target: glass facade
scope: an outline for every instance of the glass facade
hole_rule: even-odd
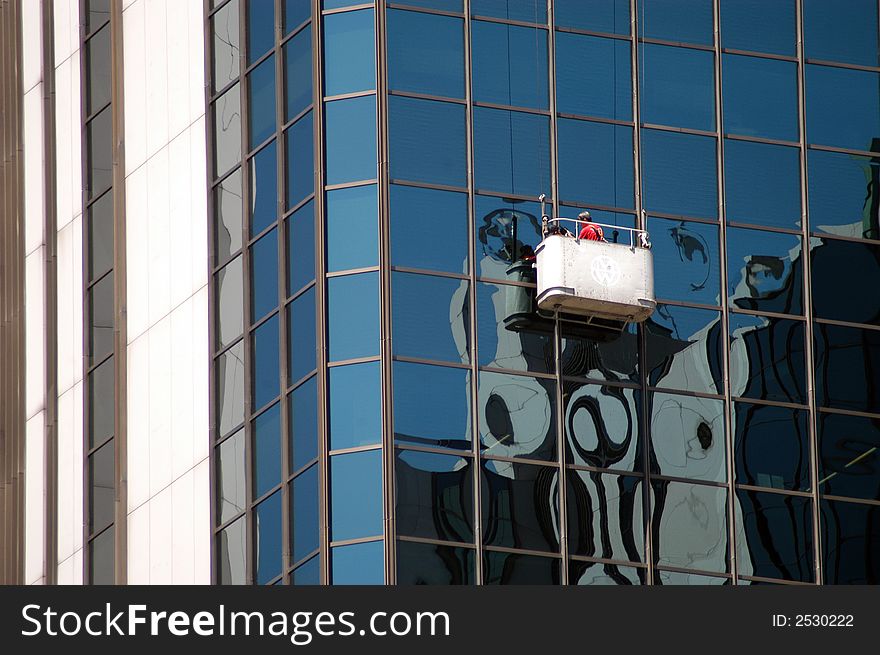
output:
[[[820,0],[408,0],[404,2],[229,0],[210,7],[213,255],[215,578],[218,583],[625,584],[879,583],[880,579],[880,308],[872,289],[880,277],[880,111],[877,3],[865,0],[830,9]],[[511,306],[535,286],[511,265],[540,242],[540,193],[547,193],[555,215],[572,216],[586,208],[602,223],[651,231],[658,307],[652,318],[609,341],[590,340],[571,327],[511,329]]]

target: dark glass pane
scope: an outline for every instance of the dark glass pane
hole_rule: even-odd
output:
[[[709,576],[675,571],[657,570],[655,573],[654,585],[677,586],[718,586],[730,584],[730,579],[718,576]]]
[[[810,486],[808,413],[803,410],[735,402],[732,420],[735,435],[735,474],[737,483],[786,490],[808,490]]]
[[[90,584],[99,585],[111,585],[115,583],[115,528],[111,526],[89,543],[89,572]]]
[[[556,34],[556,77],[557,111],[620,120],[632,120],[631,44],[627,41],[562,32]],[[560,136],[560,144],[565,142]]]
[[[292,528],[292,561],[296,563],[319,548],[319,468],[316,464],[296,477],[292,484],[291,516],[290,520]]]
[[[581,471],[568,471],[567,476],[568,531],[570,554],[640,562],[644,561],[644,548],[642,498],[642,479],[638,477],[612,475]]]
[[[236,84],[214,102],[214,160],[215,166],[214,173],[217,178],[230,169],[241,160],[241,107],[239,85]]]
[[[548,75],[547,34],[546,30],[481,21],[473,21],[472,27],[473,86],[474,100],[480,102],[544,109],[548,107],[548,94],[547,83]]]
[[[384,585],[384,541],[376,541],[347,546],[332,548],[331,565],[332,585]]]
[[[558,119],[559,154],[559,194],[568,201],[572,201],[619,207],[633,207],[633,133],[631,127],[566,119]]]
[[[242,517],[218,534],[217,551],[217,573],[218,583],[222,585],[243,585],[247,583],[246,564],[247,559],[246,520]]]
[[[880,508],[874,506],[823,500],[821,504],[821,537],[824,580],[826,584],[866,584],[875,585],[880,583],[880,550],[876,547],[880,537]]]
[[[237,170],[215,188],[214,198],[215,220],[214,224],[215,234],[215,264],[222,264],[241,248],[242,242],[242,222],[243,218],[242,197],[242,180],[241,171]]]
[[[397,451],[395,464],[396,482],[395,490],[397,533],[401,535],[460,542],[474,542],[474,516],[473,474],[469,458],[412,451]]]
[[[639,14],[640,36],[665,40],[706,45],[713,45],[713,0],[639,0],[638,5]]]
[[[549,116],[477,107],[474,110],[474,129],[475,173],[476,185],[479,190],[488,190],[536,197],[549,189],[550,182],[549,151]]]
[[[463,363],[469,363],[469,325],[470,313],[469,286],[467,280],[402,273],[392,273],[392,311],[393,353],[397,355]]]
[[[288,249],[287,253],[288,261],[288,295],[293,294],[315,279],[315,218],[314,201],[309,201],[287,219]]]
[[[279,352],[278,315],[276,314],[262,324],[252,333],[253,363],[252,371],[253,375],[253,388],[252,393],[254,409],[262,407],[279,394]]]
[[[465,110],[464,105],[396,96],[391,96],[389,100],[390,126],[391,176],[395,179],[463,187],[467,185]]]
[[[566,449],[566,462],[572,464],[629,471],[642,469],[642,463],[637,459],[640,455],[641,424],[640,415],[642,403],[640,391],[636,390],[563,381]]]
[[[245,435],[244,430],[240,430],[216,448],[216,519],[218,524],[224,523],[245,510],[246,502],[246,485],[247,475],[246,466]]]
[[[115,482],[116,477],[115,460],[115,444],[113,439],[89,456],[89,533],[93,534],[102,530],[113,522],[114,516]]]
[[[115,404],[115,381],[114,358],[111,357],[88,374],[88,382],[89,448],[101,444],[114,434]]]
[[[409,6],[443,10],[448,11],[461,13],[463,10],[462,4],[464,0],[407,0],[406,4]]]
[[[727,493],[725,488],[677,482],[656,481],[652,482],[654,496],[652,526],[655,536],[654,546],[656,563],[666,566],[714,572],[727,572],[729,568],[728,559],[727,512]]]
[[[809,498],[742,490],[736,490],[741,512],[736,512],[737,534],[738,570],[741,574],[806,582],[812,582],[814,578],[813,531],[812,503]]]
[[[681,301],[718,305],[720,301],[720,273],[719,234],[717,225],[649,217],[648,226],[653,247],[654,268],[658,273],[655,280],[655,293],[658,298]]]
[[[472,15],[493,17],[538,23],[547,23],[546,1],[542,0],[472,0],[471,5]]]
[[[801,213],[799,150],[795,148],[738,140],[725,139],[724,146],[726,216],[728,221],[796,229],[800,229]]]
[[[796,19],[795,0],[778,0],[770,3],[765,0],[721,0],[720,6],[721,36],[721,45],[725,48],[754,51],[783,55],[795,56],[796,44]]]
[[[463,98],[465,94],[464,65],[464,21],[458,18],[390,9],[387,13],[389,89],[408,91],[446,97]],[[424,37],[428,34],[432,35],[429,40]],[[408,5],[417,4],[408,1]]]
[[[521,554],[488,551],[484,553],[483,569],[484,584],[491,585],[560,585],[560,560],[555,558],[547,558]]]
[[[509,272],[510,266],[524,256],[530,255],[541,241],[541,208],[539,203],[520,201],[489,196],[477,195],[474,201],[475,223],[475,243],[478,275],[503,280],[510,279],[521,282],[523,269],[519,266]],[[516,244],[514,244],[514,232],[516,232]]]
[[[557,457],[556,418],[556,387],[555,380],[489,372],[479,372],[478,407],[480,422],[481,451],[485,455],[512,457],[526,457],[532,459],[555,461]]]
[[[325,96],[331,96],[367,90],[375,88],[375,42],[373,9],[333,14],[324,17],[324,60]]]
[[[377,188],[374,184],[328,191],[326,197],[327,263],[328,271],[332,272],[378,265],[378,205]]]
[[[467,258],[468,242],[468,209],[466,194],[398,185],[390,185],[391,234],[391,253],[392,265],[466,274],[468,268]]]
[[[817,425],[819,448],[819,489],[823,494],[858,498],[869,500],[880,500],[880,419],[827,413],[822,412],[817,415]]]
[[[810,222],[813,231],[863,238],[880,239],[880,157],[868,157],[832,152],[809,150],[807,155]],[[880,141],[871,148],[880,151]]]
[[[88,180],[89,198],[94,198],[100,195],[112,186],[112,161],[113,157],[112,144],[112,120],[111,107],[108,106],[95,117],[87,126],[88,140]]]
[[[330,416],[330,448],[334,450],[374,444],[381,442],[381,376],[379,362],[371,362],[330,368],[329,374]]]
[[[652,210],[687,216],[715,218],[718,211],[715,138],[654,130],[642,130],[643,181],[646,207]]]
[[[382,477],[382,450],[373,450],[333,456],[330,461],[331,493],[330,504],[331,540],[336,541],[365,537],[382,534],[383,504]]]
[[[877,140],[880,133],[880,73],[815,65],[806,65],[806,113],[807,141],[811,144],[818,144],[863,150],[878,150]]]
[[[318,457],[318,420],[317,397],[317,377],[313,376],[294,390],[289,396],[289,406],[290,416],[292,471],[296,471]]]
[[[252,237],[261,232],[276,220],[278,211],[277,182],[276,143],[273,141],[253,157],[250,161],[249,171],[250,175],[250,208],[251,218],[250,233]]]
[[[657,392],[651,392],[649,396],[650,406],[650,441],[652,453],[652,468],[655,473],[666,476],[713,482],[725,482],[727,477],[726,466],[725,423],[724,402],[719,400]]]
[[[828,239],[812,239],[811,244],[812,290],[815,317],[820,318],[880,325],[880,295],[866,290],[875,290],[880,282],[880,245]]]
[[[222,437],[229,433],[243,422],[244,416],[244,390],[245,378],[243,346],[243,341],[239,343],[221,355],[215,360],[216,382],[217,387],[216,396],[217,407],[216,411],[218,436]]]
[[[215,277],[216,311],[215,327],[216,341],[216,347],[220,349],[230,345],[241,336],[243,328],[243,283],[242,258],[239,256],[218,272]]]
[[[554,20],[557,27],[569,27],[600,32],[630,35],[630,5],[629,0],[556,0],[554,10]],[[560,44],[557,39],[557,49]]]
[[[394,436],[397,441],[429,446],[467,450],[471,450],[471,414],[470,410],[471,394],[470,382],[471,376],[470,370],[402,362],[395,362],[393,368],[394,397],[392,406],[394,414]]]
[[[722,331],[721,314],[717,311],[663,304],[659,304],[655,312],[645,323],[647,350],[648,384],[665,388],[713,393],[723,393],[723,351],[724,343]]]
[[[251,261],[251,296],[252,310],[251,314],[252,322],[256,322],[275,308],[279,304],[278,293],[278,267],[277,230],[273,229],[250,247]]]
[[[230,82],[238,78],[240,71],[240,55],[241,57],[239,30],[240,26],[239,17],[239,0],[233,0],[221,8],[212,18],[211,23],[213,34],[213,87],[215,91],[224,87]]]
[[[714,78],[714,57],[711,52],[652,44],[643,44],[639,47],[641,87],[641,120],[645,123],[691,128],[711,131],[715,129]]]
[[[248,0],[247,25],[248,51],[248,65],[254,62],[271,48],[274,42],[274,0]]]
[[[276,131],[275,84],[275,74],[274,55],[263,62],[248,74],[248,94],[250,148],[254,148],[271,136]]]
[[[573,323],[564,322],[560,325],[562,337],[562,348],[561,359],[563,376],[611,380],[627,380],[635,382],[639,381],[637,326],[631,322],[618,336],[609,341],[595,340],[579,334],[579,326]],[[596,213],[592,213],[593,219],[597,218]]]
[[[284,45],[285,71],[284,77],[286,89],[285,120],[291,120],[312,104],[312,31],[310,25],[297,34]]]
[[[292,585],[304,586],[308,585],[311,586],[320,585],[320,556],[317,555],[301,565],[292,572],[291,581]]]
[[[316,323],[315,288],[312,287],[294,300],[288,307],[288,327],[289,331],[288,344],[290,358],[288,376],[288,383],[293,383],[301,379],[311,372],[316,368]]]
[[[814,327],[816,374],[816,398],[820,406],[880,413],[880,391],[877,384],[880,379],[880,331],[816,323]]]
[[[326,103],[325,107],[326,173],[326,184],[330,185],[376,178],[377,162],[375,96],[365,96]]]
[[[89,302],[89,328],[90,350],[89,364],[95,364],[113,351],[114,333],[114,276],[110,273],[93,285],[88,292]]]
[[[804,325],[803,321],[741,314],[730,314],[731,343],[730,366],[731,391],[736,396],[788,402],[806,403]]]
[[[256,583],[261,585],[269,582],[282,573],[282,492],[277,492],[256,507],[254,521],[255,541],[253,547],[256,563]]]
[[[253,442],[254,450],[253,454],[254,478],[254,497],[259,498],[275,486],[281,482],[281,466],[280,411],[280,404],[276,404],[256,418],[253,423]]]
[[[87,8],[85,14],[86,22],[86,26],[91,30],[101,25],[110,18],[110,0],[86,0],[87,4]]]
[[[379,354],[379,297],[377,272],[332,278],[328,280],[329,361],[339,361],[361,357],[375,356]]]
[[[614,585],[641,585],[645,574],[643,570],[624,566],[571,560],[569,566],[569,585],[609,586]]]
[[[414,585],[475,585],[475,550],[467,548],[403,541],[398,541],[396,550],[397,566],[397,585],[405,586]]]
[[[285,32],[289,32],[311,17],[311,0],[285,0],[284,7],[284,16]]]
[[[314,192],[315,165],[314,160],[314,126],[313,113],[309,111],[285,132],[287,183],[285,198],[287,208],[295,206]]]
[[[734,306],[746,309],[795,314],[803,314],[802,294],[801,237],[797,235],[774,233],[756,230],[729,227],[727,231],[728,263],[728,296]]]
[[[89,244],[88,251],[90,280],[96,279],[112,268],[113,264],[114,233],[113,210],[113,192],[104,195],[89,207],[88,211],[89,219]]]
[[[87,115],[93,114],[111,101],[111,78],[110,71],[111,63],[110,28],[109,23],[86,42],[86,74],[88,79],[87,96]]]
[[[871,66],[878,66],[878,6],[874,0],[852,0],[841,5],[821,0],[803,0],[804,24],[805,56],[810,59],[826,60]]]
[[[797,141],[799,137],[797,106],[797,63],[755,57],[725,54],[723,58],[723,123],[725,132],[780,140]]]

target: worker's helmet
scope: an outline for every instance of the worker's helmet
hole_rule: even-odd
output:
[[[585,210],[585,211],[580,212],[578,215],[578,219],[582,221],[589,221],[591,220],[591,216],[590,212]]]

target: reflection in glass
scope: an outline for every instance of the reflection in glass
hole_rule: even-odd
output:
[[[218,524],[225,523],[244,510],[246,503],[246,473],[245,434],[244,430],[240,430],[217,447],[215,459],[216,467],[216,519]]]
[[[473,92],[475,101],[502,105],[546,109],[548,105],[548,92],[547,85],[548,75],[547,30],[482,21],[473,21],[471,27],[473,70]],[[479,13],[475,6],[474,12]]]
[[[288,121],[296,117],[312,103],[312,33],[311,26],[307,26],[287,42],[284,46],[284,56],[285,60],[284,81],[286,91],[285,120]]]
[[[212,18],[211,23],[213,34],[213,87],[215,91],[220,89],[238,77],[240,72],[239,13],[239,0],[233,0],[221,8]]]
[[[483,540],[486,545],[554,552],[559,550],[558,468],[554,466],[541,466],[489,460],[483,460],[481,464],[483,475],[482,508]]]
[[[812,291],[815,318],[856,322],[880,326],[880,294],[874,293],[880,283],[880,245],[828,239],[812,239],[811,243]]]
[[[560,560],[556,558],[550,558],[521,554],[515,554],[503,552],[485,551],[483,559],[483,570],[484,584],[491,585],[560,585]]]
[[[656,563],[660,565],[713,572],[728,572],[727,503],[726,488],[656,480],[652,482],[653,488],[653,528],[655,536],[654,544]]]
[[[729,578],[714,576],[709,576],[683,572],[660,570],[655,572],[654,585],[677,586],[721,586],[730,584]]]
[[[395,96],[390,96],[389,101],[389,117],[391,177],[395,179],[463,187],[467,185],[465,107],[461,104]]]
[[[243,328],[243,283],[242,258],[239,256],[218,272],[215,277],[216,285],[216,330],[217,348],[223,348],[229,345],[241,336]]]
[[[276,98],[274,55],[270,57],[261,63],[248,74],[248,81],[249,141],[251,150],[256,147],[272,135],[276,130],[275,96]]]
[[[650,393],[651,407],[650,439],[654,472],[667,476],[723,483],[726,479],[726,467],[724,402],[719,400],[655,392]]]
[[[326,184],[330,185],[365,180],[375,179],[377,174],[376,119],[376,104],[375,97],[371,95],[325,103]]]
[[[368,90],[375,88],[375,39],[372,9],[325,15],[324,20],[323,36],[324,42],[324,58],[325,96],[331,96]]]
[[[554,10],[554,23],[560,27],[570,27],[599,32],[630,35],[630,25],[629,0],[556,0]]]
[[[481,371],[478,378],[479,426],[483,454],[492,456],[519,457],[552,461],[556,459],[557,446],[555,418],[556,414],[556,387],[555,380]]]
[[[390,89],[463,99],[465,92],[464,69],[464,22],[460,18],[389,9],[387,13],[388,64]],[[433,35],[429,40],[423,37],[427,34]],[[412,6],[418,3],[406,2]]]
[[[807,154],[808,172],[808,192],[811,230],[859,238],[880,239],[880,167],[880,157],[870,157],[823,151],[809,150]],[[871,145],[872,150],[880,150],[880,142]]]
[[[379,443],[381,439],[381,375],[378,361],[330,368],[329,374],[330,436],[330,449],[335,450]]]
[[[95,280],[113,267],[113,245],[114,235],[113,212],[113,192],[105,194],[88,208],[89,224],[89,245],[88,249],[89,265],[89,280]]]
[[[508,272],[509,267],[522,257],[531,255],[541,240],[541,211],[540,204],[477,194],[474,201],[475,225],[475,241],[478,275],[504,280],[510,276],[513,280],[521,281],[521,275],[517,272]],[[514,224],[516,228],[516,243],[514,244]]]
[[[282,573],[282,495],[279,491],[259,504],[254,511],[254,524],[255,540],[254,547],[256,563],[256,584],[266,584]]]
[[[821,505],[821,537],[824,580],[826,584],[868,584],[875,585],[880,583],[880,553],[876,546],[880,539],[880,507],[835,501],[822,500]]]
[[[376,185],[367,185],[327,191],[326,197],[327,267],[332,272],[378,265],[378,202]]]
[[[89,456],[89,533],[93,535],[113,523],[114,517],[115,483],[116,476],[115,461],[115,445],[113,439]]]
[[[293,481],[292,485],[291,514],[290,521],[292,528],[292,562],[298,562],[319,548],[319,482],[318,465],[314,465],[296,477]]]
[[[705,45],[713,45],[713,0],[638,0],[639,24],[641,28],[639,36],[664,40]]]
[[[566,461],[577,465],[624,470],[641,470],[641,463],[636,462],[640,433],[641,394],[638,390],[563,381],[566,444],[567,450]]]
[[[736,514],[737,531],[738,569],[740,574],[805,582],[812,582],[814,578],[813,531],[812,501],[808,498],[744,490],[740,489],[736,491],[739,504]]]
[[[398,540],[396,549],[397,571],[397,585],[405,586],[414,585],[471,585],[475,583],[475,549],[469,548],[420,543]]]
[[[111,585],[115,583],[115,526],[111,526],[89,543],[89,565],[90,583],[96,585]]]
[[[655,293],[658,298],[715,305],[720,303],[720,262],[718,229],[716,225],[651,217],[647,220],[652,242],[655,269],[658,273],[655,280]]]
[[[313,286],[294,300],[288,307],[288,340],[290,360],[288,374],[288,383],[294,383],[301,379],[316,368],[316,312],[315,287]]]
[[[560,118],[558,122],[559,152],[559,195],[569,201],[628,208],[633,206],[633,135],[631,127]]]
[[[215,360],[217,405],[216,412],[218,424],[217,429],[219,438],[224,436],[242,423],[244,418],[244,386],[245,380],[243,342],[240,342],[222,354]]]
[[[88,374],[89,394],[88,414],[89,418],[89,447],[91,448],[102,443],[114,434],[115,404],[115,381],[114,358],[110,357],[99,366]]]
[[[880,331],[816,323],[814,327],[816,374],[816,398],[819,406],[869,412],[880,413],[880,391],[878,385],[880,378],[877,373],[880,368]]]
[[[819,489],[823,494],[859,498],[869,500],[880,500],[880,418],[871,418],[828,413],[818,413],[817,424],[819,451]]]
[[[222,264],[241,248],[242,240],[242,186],[241,171],[238,170],[224,180],[215,189],[214,201],[215,217],[215,264]]]
[[[405,450],[397,450],[395,466],[396,482],[395,486],[397,533],[401,535],[460,542],[474,542],[474,518],[473,475],[469,458]]]
[[[254,497],[259,498],[279,483],[281,479],[281,459],[280,452],[281,448],[280,429],[280,404],[276,404],[256,418],[253,423]]]
[[[880,73],[808,64],[805,68],[806,112],[807,142],[817,144],[862,150],[877,150],[875,142],[880,134]]]
[[[468,273],[467,253],[468,245],[468,210],[466,194],[392,184],[390,188],[391,236],[391,255],[392,265],[456,273]],[[436,226],[440,229],[429,229],[428,226]]]
[[[86,42],[86,71],[88,83],[86,99],[87,103],[86,114],[90,115],[101,109],[111,101],[111,79],[110,74],[111,58],[110,27],[109,23],[99,31]]]
[[[252,64],[272,47],[274,40],[274,2],[258,1],[251,0],[247,4],[247,58],[248,64]]]
[[[214,149],[215,165],[214,172],[217,177],[229,170],[241,160],[241,108],[239,86],[237,83],[214,103]]]
[[[294,390],[289,396],[290,426],[290,445],[292,460],[291,471],[297,471],[318,456],[317,393],[317,377],[313,376]]]
[[[315,220],[314,201],[309,201],[287,219],[287,225],[288,247],[287,251],[288,267],[288,288],[287,295],[291,295],[301,289],[315,278]]]
[[[557,110],[560,112],[628,121],[632,120],[632,93],[630,44],[626,41],[562,32],[556,34],[556,58]],[[568,6],[581,6],[581,0],[569,1]],[[557,4],[556,23],[560,26],[560,8]],[[560,137],[560,146],[565,142]],[[628,16],[628,3],[625,11]],[[625,31],[629,32],[628,22]]]
[[[295,206],[314,192],[314,177],[315,171],[314,154],[313,113],[309,111],[285,132],[287,177],[286,200],[286,208]]]
[[[382,450],[371,450],[334,456],[330,458],[330,475],[331,491],[330,506],[331,540],[337,541],[378,535],[382,534],[383,501],[382,480]]]
[[[730,348],[730,382],[731,392],[734,396],[800,403],[806,403],[804,323],[797,320],[739,314],[730,314],[731,343]]]
[[[394,272],[392,276],[392,306],[393,352],[397,355],[463,363],[468,363],[470,305],[467,280]]]
[[[273,141],[250,160],[249,172],[250,182],[250,237],[256,236],[276,220],[278,211],[277,186],[276,141]]]
[[[644,123],[682,127],[710,131],[715,129],[714,66],[713,53],[699,50],[643,43],[639,48],[642,110],[641,119]]]
[[[734,306],[745,309],[793,314],[803,314],[802,302],[801,239],[800,235],[793,235],[730,227],[727,231],[728,287],[729,299]]]
[[[374,356],[379,354],[379,297],[377,272],[329,278],[328,283],[329,361],[339,361],[361,357]]]
[[[569,585],[607,586],[614,585],[640,585],[644,583],[645,570],[624,566],[571,560],[569,564]]]
[[[247,559],[246,518],[242,517],[220,532],[217,538],[217,573],[218,583],[222,585],[243,585],[247,583],[246,563]]]
[[[795,56],[796,40],[795,25],[796,21],[795,0],[778,0],[770,3],[765,0],[720,0],[721,44],[723,48],[752,51],[791,56]]]
[[[638,345],[636,324],[631,323],[615,338],[606,342],[571,335],[571,327],[565,324],[561,325],[562,341],[562,349],[561,358],[563,375],[574,377],[586,377],[594,379],[638,381]],[[593,220],[597,219],[596,213],[592,212]]]
[[[731,139],[725,139],[724,145],[726,217],[728,221],[800,230],[801,208],[799,154],[798,148]]]
[[[721,316],[717,311],[661,304],[645,324],[647,343],[647,365],[649,373],[649,383],[654,386],[691,391],[723,393],[723,344]]]
[[[549,142],[550,122],[547,116],[481,107],[474,107],[474,120],[475,181],[478,189],[536,197],[547,190],[550,180],[550,163]]]
[[[822,0],[803,0],[805,55],[808,59],[814,59],[872,66],[878,66],[878,8],[875,0],[851,0],[841,7]]]
[[[642,500],[642,481],[641,477],[612,475],[593,472],[569,470],[567,474],[568,532],[570,554],[574,555],[640,562],[644,561],[644,546]]]
[[[470,380],[471,374],[468,369],[435,366],[395,361],[393,369],[394,391],[394,436],[397,441],[460,450],[471,450]]]
[[[696,217],[716,218],[718,214],[715,139],[711,137],[646,129],[642,129],[642,155],[644,170],[644,190],[646,206],[649,210]]]
[[[90,340],[89,357],[90,364],[95,364],[113,351],[114,329],[114,277],[111,273],[94,284],[88,291],[89,305],[89,336]]]
[[[331,552],[331,567],[332,585],[384,585],[384,541],[375,541],[333,548]]]
[[[797,141],[799,137],[797,106],[797,64],[793,62],[730,54],[723,54],[723,96],[724,128],[726,132],[778,140]]]
[[[734,402],[732,420],[735,437],[734,447],[736,483],[786,490],[808,490],[810,486],[808,412],[790,408]]]
[[[260,408],[278,395],[280,385],[278,315],[277,313],[252,332],[252,388],[253,408]]]
[[[94,198],[100,195],[112,185],[113,140],[112,135],[112,107],[109,106],[102,111],[87,125],[88,141],[88,198]]]

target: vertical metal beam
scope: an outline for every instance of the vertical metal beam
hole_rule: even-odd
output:
[[[79,53],[80,84],[79,88],[81,161],[81,222],[80,231],[82,258],[80,263],[81,277],[80,297],[76,299],[82,309],[82,334],[80,348],[81,373],[83,386],[82,439],[83,445],[81,467],[83,474],[82,543],[83,547],[82,566],[82,580],[84,584],[90,584],[91,556],[89,544],[89,528],[90,494],[88,475],[88,453],[90,449],[89,428],[90,421],[89,382],[88,372],[89,364],[89,327],[87,297],[87,291],[89,279],[88,258],[88,231],[89,217],[88,212],[89,160],[86,93],[88,74],[86,63],[85,44],[87,17],[86,0],[79,0],[77,4],[79,19]]]

